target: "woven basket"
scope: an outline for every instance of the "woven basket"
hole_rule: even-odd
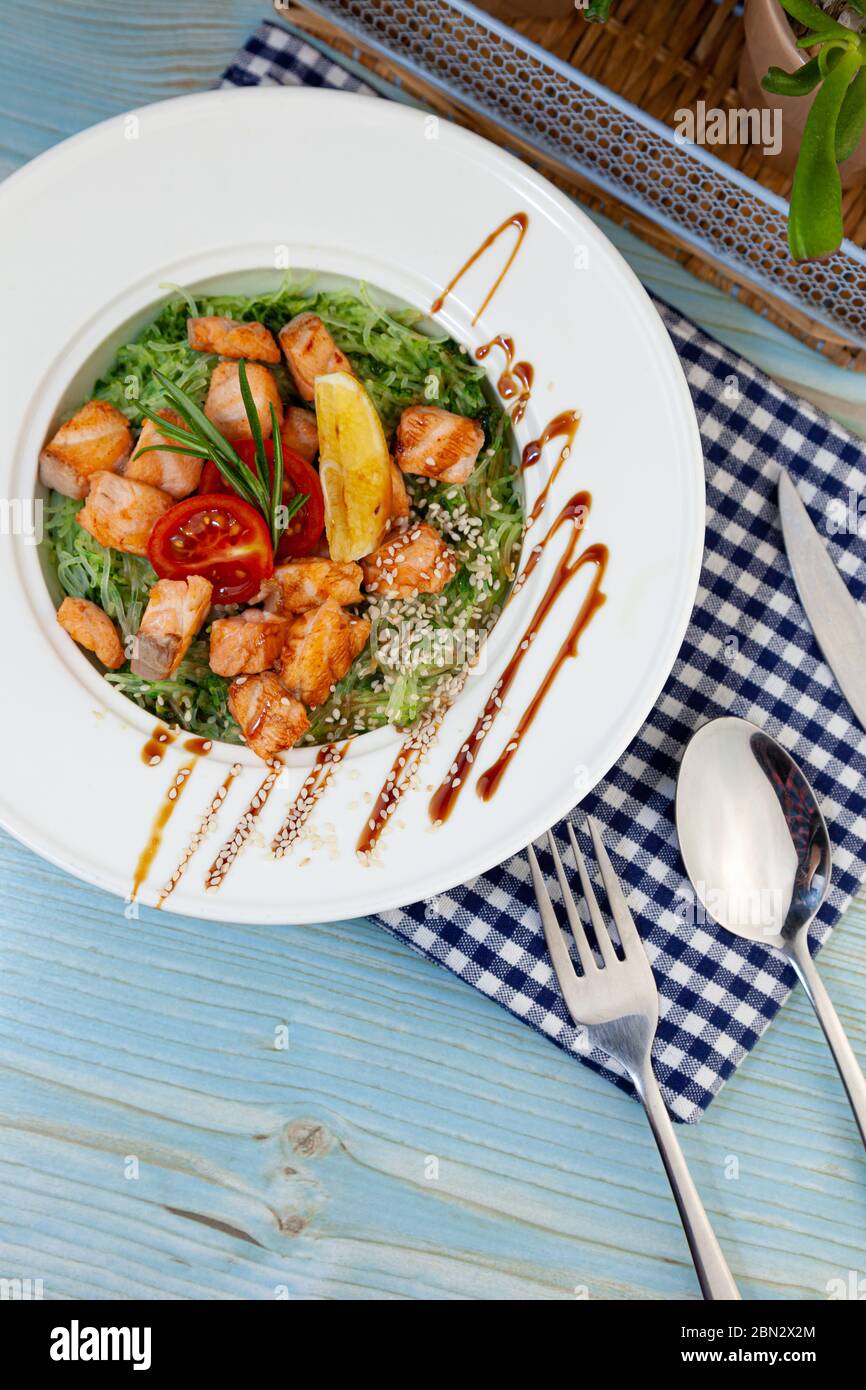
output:
[[[738,79],[744,44],[742,8],[735,0],[676,0],[663,4],[640,0],[617,0],[607,24],[588,24],[571,4],[559,0],[478,0],[479,7],[497,15],[513,29],[673,129],[676,112],[703,100],[708,108],[742,108]],[[738,293],[740,299],[842,366],[866,371],[866,350],[838,331],[766,290],[658,223],[542,152],[534,145],[522,145],[513,131],[503,131],[495,118],[463,104],[416,71],[407,71],[396,50],[392,58],[325,15],[277,0],[277,10],[285,19],[392,81],[445,115],[523,153],[582,203],[635,230],[643,239],[707,281]],[[763,156],[761,149],[740,144],[714,146],[713,154],[785,199],[790,191],[791,175]],[[846,235],[861,247],[866,241],[866,184],[858,179],[844,196]],[[412,0],[400,0],[401,15],[411,14]]]

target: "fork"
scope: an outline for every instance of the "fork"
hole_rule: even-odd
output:
[[[553,835],[548,831],[548,841],[582,973],[576,972],[532,846],[527,851],[547,945],[566,1003],[575,1024],[586,1026],[588,1040],[624,1066],[644,1107],[673,1192],[704,1298],[708,1300],[737,1300],[741,1298],[688,1169],[652,1068],[651,1050],[658,1022],[658,994],[650,964],[601,838],[600,829],[591,816],[586,819],[624,958],[620,960],[602,914],[571,824],[567,828],[581,884],[603,965],[598,967],[566,878]]]

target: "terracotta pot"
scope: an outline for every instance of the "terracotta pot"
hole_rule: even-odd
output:
[[[815,94],[804,97],[784,97],[765,92],[759,83],[771,65],[790,71],[804,65],[809,57],[798,49],[786,15],[777,0],[745,0],[744,14],[745,44],[740,62],[738,83],[741,99],[745,107],[765,107],[782,110],[782,146],[779,156],[764,156],[770,162],[790,174],[796,165],[802,133]],[[866,139],[863,139],[851,157],[840,166],[841,181],[845,187],[862,180],[866,166]]]

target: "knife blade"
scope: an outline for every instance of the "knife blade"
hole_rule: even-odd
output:
[[[780,469],[778,499],[784,542],[799,596],[819,647],[839,686],[862,728],[866,729],[866,615],[850,593],[810,517],[793,482],[785,470]]]

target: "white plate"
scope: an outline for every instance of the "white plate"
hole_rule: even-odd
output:
[[[444,827],[430,827],[427,788],[439,784],[533,611],[559,556],[554,545],[489,639],[485,669],[469,681],[381,841],[378,864],[359,863],[354,845],[400,745],[390,729],[357,741],[308,822],[315,836],[278,861],[266,849],[315,754],[293,751],[249,842],[216,893],[204,892],[204,873],[266,771],[247,751],[213,831],[167,902],[172,911],[230,920],[310,922],[394,908],[470,879],[518,850],[571,808],[612,766],[644,721],[673,665],[693,604],[702,552],[704,492],[701,449],[690,397],[670,340],[637,279],[593,224],[553,186],[513,158],[470,133],[397,105],[345,94],[261,88],[181,98],[104,123],[35,160],[0,188],[5,273],[0,294],[7,358],[2,374],[2,497],[32,499],[37,451],[61,411],[80,403],[119,343],[155,312],[163,282],[273,285],[282,265],[367,282],[424,310],[487,234],[517,211],[529,214],[528,231],[510,270],[476,325],[471,322],[517,235],[507,231],[458,284],[437,318],[469,350],[504,332],[536,369],[532,400],[517,433],[521,447],[561,410],[580,408],[584,422],[530,543],[572,493],[584,487],[594,495],[585,541],[608,543],[607,601],[562,669],[496,796],[485,804],[468,784]],[[10,831],[36,851],[88,881],[128,898],[139,855],[183,755],[175,744],[158,768],[144,765],[140,750],[155,721],[114,691],[57,625],[36,547],[25,536],[0,536],[2,650],[0,819]],[[195,764],[138,898],[153,905],[239,750],[222,745]],[[573,619],[582,586],[575,581],[541,631],[484,746],[481,769],[499,754]],[[526,477],[530,503],[549,474],[559,449],[553,443]],[[496,350],[488,361],[494,379],[502,360]]]

